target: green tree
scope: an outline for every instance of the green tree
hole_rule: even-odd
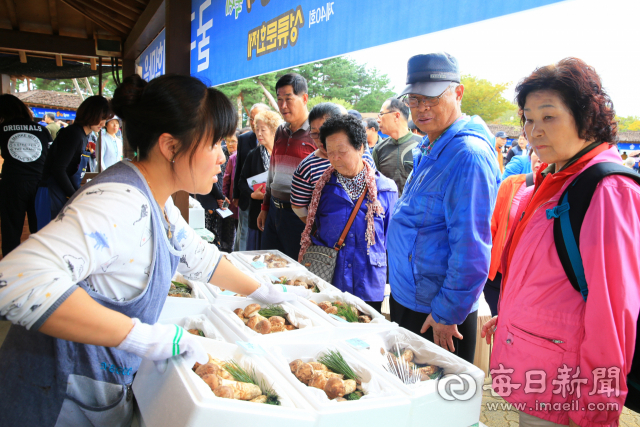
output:
[[[32,79],[32,89],[51,90],[61,92],[72,93],[76,92],[72,79],[57,79],[53,80],[40,78]],[[113,80],[111,73],[106,73],[102,75],[103,95],[107,97],[112,96],[116,86]],[[99,80],[98,76],[92,76],[87,78],[95,96],[99,93]],[[78,79],[78,84],[83,94],[86,96],[90,95],[85,84],[84,79]]]
[[[463,113],[470,115],[479,115],[486,123],[491,123],[497,120],[505,113],[514,108],[513,104],[504,98],[502,94],[510,83],[505,83],[493,84],[487,80],[478,78],[470,75],[463,75],[461,81],[465,89],[461,107]]]
[[[328,100],[340,103],[349,109],[354,108],[363,112],[378,111],[382,103],[395,93],[388,88],[390,81],[386,74],[380,74],[376,68],[369,69],[364,65],[358,64],[353,60],[342,57],[337,57],[291,68],[218,86],[220,90],[228,96],[236,106],[240,106],[243,112],[242,123],[246,124],[248,110],[254,103],[261,102],[269,104],[269,100],[260,84],[275,98],[275,85],[278,79],[285,74],[291,72],[299,73],[307,80],[310,99],[319,98],[309,108],[318,103]]]
[[[309,99],[307,105],[308,109],[310,110],[318,104],[325,102],[331,102],[335,104],[341,105],[348,110],[353,109],[353,105],[350,104],[346,101],[342,99],[336,98],[332,98],[328,99],[324,97],[320,96],[316,96]]]
[[[621,117],[616,116],[616,120],[618,123],[618,130],[622,132],[629,131],[640,131],[640,117],[635,116]]]

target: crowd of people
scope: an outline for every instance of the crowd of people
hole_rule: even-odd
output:
[[[407,65],[407,88],[381,105],[377,119],[363,119],[359,113],[328,102],[309,108],[307,81],[295,72],[281,76],[276,85],[278,112],[263,104],[252,105],[248,115],[250,130],[236,131],[236,113],[227,97],[190,77],[164,76],[147,83],[138,77],[127,78],[110,103],[102,97],[89,97],[80,107],[74,124],[58,131],[54,144],[47,128],[33,124],[28,109],[13,99],[0,97],[0,148],[6,160],[1,185],[3,253],[6,227],[17,227],[18,216],[37,209],[38,227],[47,226],[0,262],[0,314],[14,322],[75,343],[60,353],[86,354],[86,344],[109,347],[99,356],[121,358],[136,366],[140,357],[161,359],[167,355],[154,346],[172,338],[165,326],[153,325],[161,295],[142,283],[168,283],[169,273],[176,271],[271,303],[286,298],[268,283],[260,284],[241,276],[218,251],[278,250],[329,278],[333,285],[380,310],[389,283],[391,320],[472,363],[478,337],[493,343],[491,366],[496,391],[511,403],[526,403],[520,414],[520,426],[616,426],[624,404],[637,410],[640,403],[640,355],[635,351],[640,297],[640,178],[615,168],[594,181],[592,194],[573,195],[578,201],[588,197],[569,259],[573,267],[578,258],[583,270],[569,274],[558,244],[558,225],[570,207],[561,196],[595,165],[621,165],[613,104],[592,67],[573,57],[535,70],[516,86],[516,101],[521,112],[522,134],[509,148],[504,131],[493,135],[481,117],[462,114],[464,91],[456,58],[442,52],[411,57]],[[89,159],[86,149],[90,132],[104,132],[102,146],[113,145],[105,159],[123,157],[114,141],[121,123],[137,155],[133,162],[118,162],[81,189],[78,177]],[[215,245],[204,245],[183,222],[169,195],[180,189],[195,195],[206,210],[206,225],[216,236]],[[100,315],[114,321],[97,335],[71,329],[68,322],[84,315],[83,326],[94,327]],[[18,131],[36,135],[30,152],[13,155],[11,140]],[[493,315],[477,338],[479,305],[483,293]],[[557,377],[562,373],[573,379],[571,393],[557,393]],[[311,254],[332,252],[333,262],[318,267]],[[185,351],[198,360],[203,356],[197,344],[186,338]],[[99,213],[98,192],[117,206]],[[131,264],[108,272],[122,251]],[[7,344],[0,351],[0,372],[15,366],[5,358]],[[495,379],[506,372],[515,387],[505,389]],[[582,409],[605,403],[605,410],[579,410],[567,405],[575,400]],[[152,304],[152,313],[134,305],[140,298]],[[92,379],[123,383],[96,372]],[[6,200],[16,200],[14,212],[7,213]],[[609,379],[609,393],[597,384],[603,378]],[[23,334],[8,338],[10,349]],[[571,226],[579,209],[572,203]],[[0,374],[10,384],[14,374]],[[70,370],[58,368],[65,379]]]

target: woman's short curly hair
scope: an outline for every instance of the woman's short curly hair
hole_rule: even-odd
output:
[[[575,121],[579,138],[601,142],[617,143],[617,128],[613,104],[608,94],[604,91],[600,78],[594,68],[579,59],[568,57],[554,64],[538,68],[516,86],[516,101],[521,111],[524,109],[527,97],[532,92],[546,90],[555,91],[571,112]],[[522,114],[521,122],[523,127],[527,119]]]
[[[281,116],[277,113],[273,111],[269,110],[261,110],[256,116],[254,120],[255,124],[260,121],[267,125],[275,135],[276,130],[283,122]]]
[[[352,145],[355,150],[360,150],[367,142],[366,131],[362,121],[351,115],[346,114],[332,117],[326,120],[320,129],[320,141],[326,150],[326,138],[337,133],[344,132],[347,136],[351,145]]]

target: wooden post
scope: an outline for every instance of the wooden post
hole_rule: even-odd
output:
[[[22,50],[20,50],[19,53],[19,58],[21,63],[27,63],[27,59],[26,52]]]
[[[96,58],[90,58],[90,60],[91,70],[94,71],[97,69],[97,62]]]
[[[89,81],[87,77],[84,77],[84,82],[87,88],[88,93],[92,96],[94,95],[94,94]]]
[[[102,58],[100,57],[98,59],[99,61],[98,70],[99,74],[98,72],[99,85],[98,83],[99,89],[99,94],[101,97],[103,93],[102,76]]]
[[[56,65],[59,67],[63,66],[63,62],[62,55],[55,55],[56,61]]]

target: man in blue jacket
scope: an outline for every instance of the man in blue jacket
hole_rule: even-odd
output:
[[[388,235],[389,277],[391,288],[391,320],[408,329],[419,334],[468,361],[473,362],[476,338],[478,300],[488,275],[492,240],[490,222],[500,180],[491,133],[480,117],[462,115],[461,103],[464,92],[456,58],[442,52],[415,56],[408,61],[407,86],[400,95],[411,109],[413,121],[427,135],[413,151],[414,168],[406,183],[402,197],[398,200],[390,223]]]

